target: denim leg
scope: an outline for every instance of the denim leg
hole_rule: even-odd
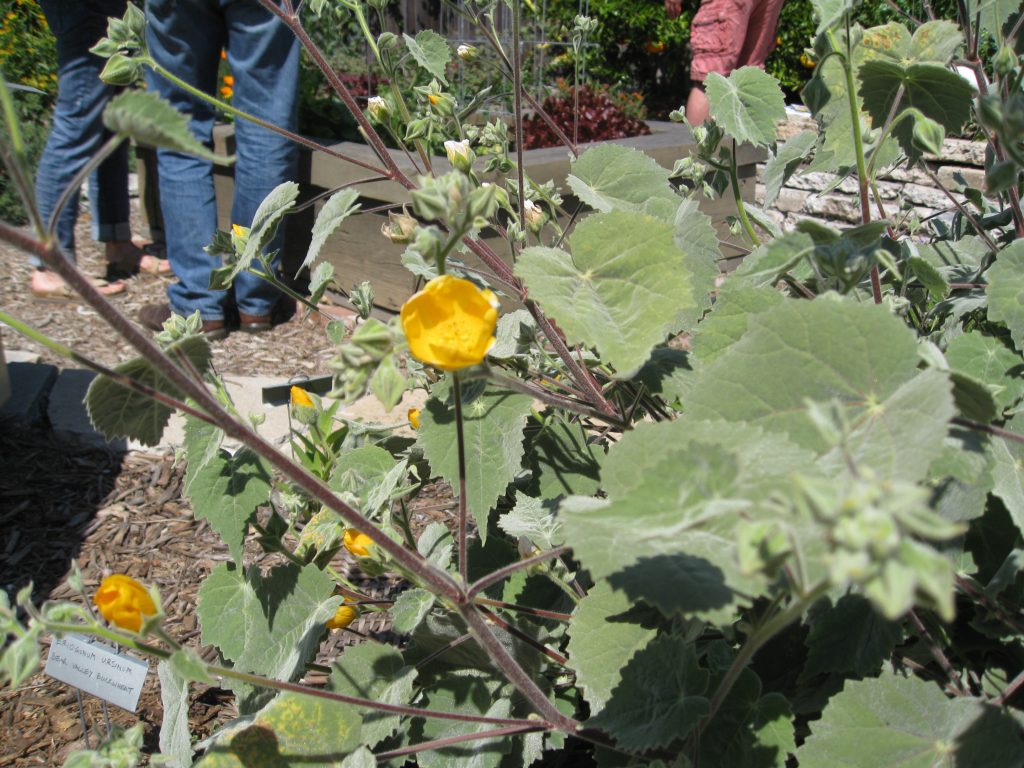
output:
[[[38,167],[36,189],[37,203],[44,222],[48,224],[55,211],[58,200],[76,175],[97,152],[111,135],[102,125],[102,112],[108,101],[117,91],[101,82],[99,75],[105,62],[87,51],[105,34],[108,15],[124,15],[125,0],[82,2],[74,0],[42,0],[41,5],[48,23],[57,40],[58,68],[58,94],[49,137]],[[128,227],[127,146],[120,150],[124,159],[108,158],[103,173],[97,172],[95,218],[103,209],[104,220],[99,222],[101,231],[123,231]],[[78,214],[79,190],[74,190],[55,221],[58,241],[66,257],[75,260],[74,229]],[[34,266],[42,266],[38,258],[31,258]]]
[[[252,0],[244,2],[227,2],[221,0],[227,23],[228,34],[227,55],[235,80],[233,102],[239,108],[278,126],[294,130],[297,123],[299,45],[291,31],[278,19]],[[297,145],[281,136],[244,120],[235,122],[237,155],[232,222],[248,226],[264,198],[279,184],[296,178],[298,154]],[[254,315],[268,315],[280,296],[278,290],[264,279],[243,272],[236,278],[234,289],[236,303],[240,311]],[[278,250],[283,247],[284,225],[267,249]]]
[[[210,273],[221,261],[202,250],[211,243],[217,226],[216,201],[211,162],[189,155],[162,149],[157,151],[160,198],[164,222],[168,258],[179,280],[168,287],[168,295],[173,312],[187,316],[198,310],[205,321],[224,318],[227,293],[209,289]],[[150,52],[156,62],[186,82],[210,94],[215,90],[220,51],[226,40],[223,19],[213,0],[147,0],[147,38]],[[202,101],[191,96],[160,76],[149,74],[149,87],[167,100],[180,111],[192,115],[188,126],[199,141],[212,147],[213,110]]]

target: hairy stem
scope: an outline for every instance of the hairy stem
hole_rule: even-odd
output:
[[[728,153],[729,159],[728,169],[730,180],[730,184],[739,219],[744,229],[754,246],[756,247],[761,245],[761,241],[751,223],[745,209],[745,204],[742,198],[741,193],[737,170],[737,164],[735,155],[736,145],[735,139],[732,143],[732,151]]]
[[[550,550],[516,562],[497,570],[473,583],[467,591],[467,597],[472,598],[480,592],[492,585],[504,579],[518,571],[546,561],[560,556],[572,550],[566,546]]]
[[[467,535],[468,521],[465,449],[463,422],[461,384],[457,371],[453,376],[453,392],[456,427],[459,482],[458,517],[458,565],[462,586],[468,585],[468,552]]]
[[[448,746],[469,741],[499,738],[505,736],[520,734],[541,730],[546,730],[545,726],[534,723],[530,725],[511,726],[442,738],[419,743],[414,745],[376,754],[377,760],[382,762],[428,750],[436,750]]]

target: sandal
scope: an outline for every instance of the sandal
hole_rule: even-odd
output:
[[[71,303],[81,301],[81,297],[63,281],[59,285],[49,289],[31,289],[33,300],[42,303]],[[90,282],[105,296],[112,296],[126,293],[127,287],[122,281],[116,280],[112,282],[101,278],[89,278]]]

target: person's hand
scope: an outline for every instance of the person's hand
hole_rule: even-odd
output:
[[[664,0],[665,9],[667,16],[671,19],[675,19],[681,14],[682,6],[682,0]]]

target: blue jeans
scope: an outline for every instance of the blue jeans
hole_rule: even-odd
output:
[[[102,123],[102,110],[118,89],[105,85],[98,77],[106,61],[87,52],[106,32],[108,16],[123,16],[127,0],[41,0],[40,4],[50,28],[55,35],[58,60],[58,94],[49,137],[38,167],[36,189],[37,203],[45,225],[49,223],[59,199],[79,172],[111,136]],[[117,241],[130,239],[128,180],[128,145],[123,141],[118,149],[100,165],[90,178],[89,196],[93,219],[92,237],[99,241]],[[67,259],[75,260],[75,224],[78,217],[79,192],[76,188],[56,218],[56,229],[58,242]],[[33,266],[43,266],[37,257],[32,257]]]
[[[209,94],[217,94],[220,53],[224,48],[234,79],[233,106],[278,126],[294,130],[297,118],[299,45],[288,28],[255,0],[148,0],[146,7],[149,52],[157,63],[184,81]],[[158,150],[158,169],[168,257],[179,281],[167,289],[173,312],[187,316],[198,310],[205,321],[222,319],[232,300],[226,292],[209,289],[210,270],[220,266],[220,260],[203,251],[211,243],[218,224],[212,164],[206,160],[167,150]],[[249,227],[260,203],[278,184],[294,178],[297,168],[298,147],[286,139],[243,119],[235,120],[237,161],[234,167],[234,193],[231,221]],[[149,86],[183,112],[191,115],[190,128],[199,141],[211,147],[215,109],[153,73]],[[267,315],[281,295],[269,282],[244,272],[234,280],[233,300],[239,311],[251,315]],[[268,250],[280,249],[283,229]]]

